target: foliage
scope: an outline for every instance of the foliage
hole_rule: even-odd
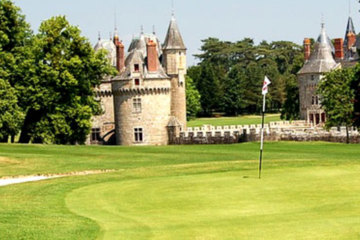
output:
[[[26,59],[21,65],[23,69],[27,68],[28,76],[15,84],[21,95],[21,104],[27,113],[21,133],[20,142],[25,143],[32,141],[38,143],[56,143],[65,144],[84,143],[91,127],[90,117],[100,111],[99,103],[95,100],[93,92],[94,87],[99,84],[104,75],[112,73],[113,69],[109,65],[104,52],[95,53],[88,41],[80,35],[80,31],[77,27],[71,26],[65,17],[59,16],[43,22],[39,29],[39,33],[35,36],[31,47],[30,58]]]
[[[17,104],[17,99],[14,88],[12,88],[8,82],[0,78],[0,97],[1,101],[0,102],[0,139],[4,140],[6,143],[9,135],[13,136],[17,134],[19,130],[23,120],[23,114],[21,110]]]
[[[201,110],[201,106],[200,101],[201,96],[200,96],[199,92],[194,85],[193,81],[190,77],[186,76],[186,100],[187,118],[188,120],[193,119],[194,119]]]
[[[357,64],[354,69],[355,76],[354,77],[352,80],[351,85],[351,89],[355,90],[354,91],[355,96],[354,97],[354,126],[360,128],[360,64]]]
[[[302,48],[294,43],[282,41],[268,43],[264,41],[257,45],[255,45],[252,39],[246,38],[240,41],[235,42],[221,41],[215,38],[209,38],[204,40],[201,49],[202,53],[195,56],[201,61],[198,65],[189,68],[188,74],[194,81],[201,95],[201,103],[204,115],[210,115],[216,111],[224,112],[228,115],[234,115],[248,113],[259,113],[262,105],[261,88],[265,74],[270,78],[272,82],[267,99],[268,111],[275,112],[279,112],[289,97],[288,103],[292,97],[292,80],[302,65],[303,59]],[[293,112],[296,110],[288,109]]]
[[[347,145],[324,143],[275,142],[266,144],[266,167],[263,178],[260,182],[257,177],[259,143],[252,143],[229,145],[206,145],[145,147],[139,148],[127,147],[113,148],[98,146],[10,145],[0,143],[0,176],[45,174],[104,169],[117,169],[112,173],[83,176],[72,176],[30,183],[21,184],[0,188],[0,230],[2,239],[120,239],[194,239],[198,238],[223,239],[238,239],[242,237],[253,239],[357,239],[359,234],[358,219],[359,188],[360,184],[359,172],[360,148],[356,145]]]
[[[353,117],[354,109],[354,102],[355,96],[354,91],[351,87],[351,83],[354,77],[354,69],[350,68],[345,69],[338,69],[326,74],[324,79],[320,82],[318,90],[321,96],[322,96],[321,103],[327,115],[327,120],[325,124],[326,128],[330,128],[334,126],[347,126],[347,136],[348,135],[348,127],[352,126],[354,121]],[[349,141],[349,135],[348,137],[348,143]]]
[[[285,97],[286,100],[284,102],[281,113],[281,119],[292,120],[296,120],[300,118],[300,114],[299,111],[300,107],[299,92],[299,88],[297,82],[296,76],[295,75],[291,75],[286,78],[287,84],[286,82],[285,92],[286,96]]]
[[[8,135],[15,136],[20,130],[23,118],[23,114],[19,106],[18,101],[19,94],[14,87],[14,85],[23,75],[19,65],[25,58],[24,54],[31,38],[31,32],[29,26],[26,22],[24,16],[20,14],[20,9],[14,5],[10,0],[2,0],[0,3],[0,139],[1,139],[7,142]]]

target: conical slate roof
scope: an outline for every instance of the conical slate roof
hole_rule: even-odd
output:
[[[163,47],[164,50],[169,50],[173,49],[180,50],[186,50],[186,48],[179,30],[176,20],[174,16],[172,16],[168,30]]]
[[[330,40],[326,33],[326,31],[324,26],[323,24],[320,36],[318,38],[317,42],[315,43],[315,47],[308,61],[306,61],[303,67],[298,73],[299,74],[316,73],[324,73],[329,72],[335,68],[336,68],[338,64],[336,63],[332,54],[332,45]]]
[[[356,34],[352,18],[350,17],[349,16],[348,21],[346,31],[344,39],[344,47],[348,48],[346,47],[348,47],[348,42],[349,40],[348,35],[349,33],[353,33],[355,36]]]

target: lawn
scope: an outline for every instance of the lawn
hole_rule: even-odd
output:
[[[0,239],[360,239],[360,207],[360,149],[358,145],[346,145],[326,143],[306,143],[281,142],[265,144],[263,179],[258,180],[257,173],[258,143],[250,143],[235,145],[144,147],[111,147],[8,145],[0,145],[0,176],[45,173],[62,173],[73,171],[104,169],[115,169],[116,172],[98,175],[76,176],[31,183],[0,187]]]
[[[208,118],[199,118],[192,120],[191,120],[187,123],[188,127],[200,127],[204,125],[222,126],[229,125],[244,125],[261,124],[262,120],[262,117],[258,115],[244,115],[246,116],[230,117]],[[277,121],[281,121],[280,116],[280,114],[267,114],[265,118],[265,123],[273,122]]]

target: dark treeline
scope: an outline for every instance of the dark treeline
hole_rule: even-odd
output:
[[[299,101],[296,74],[300,69],[304,62],[302,47],[291,42],[284,41],[280,41],[268,43],[264,41],[257,46],[252,39],[247,38],[237,42],[221,41],[215,38],[209,38],[202,41],[201,53],[195,56],[200,60],[199,64],[188,69],[188,74],[193,80],[201,96],[202,116],[210,116],[215,112],[221,112],[228,115],[249,114],[259,113],[262,105],[262,99],[261,90],[265,74],[270,78],[272,82],[267,99],[267,109],[271,112],[278,112],[282,111],[283,118],[288,119],[296,119],[299,115]]]

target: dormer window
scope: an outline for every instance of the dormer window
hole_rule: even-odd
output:
[[[135,72],[139,72],[139,64],[134,64],[134,70]]]
[[[134,79],[134,85],[136,86],[140,86],[140,79]]]

